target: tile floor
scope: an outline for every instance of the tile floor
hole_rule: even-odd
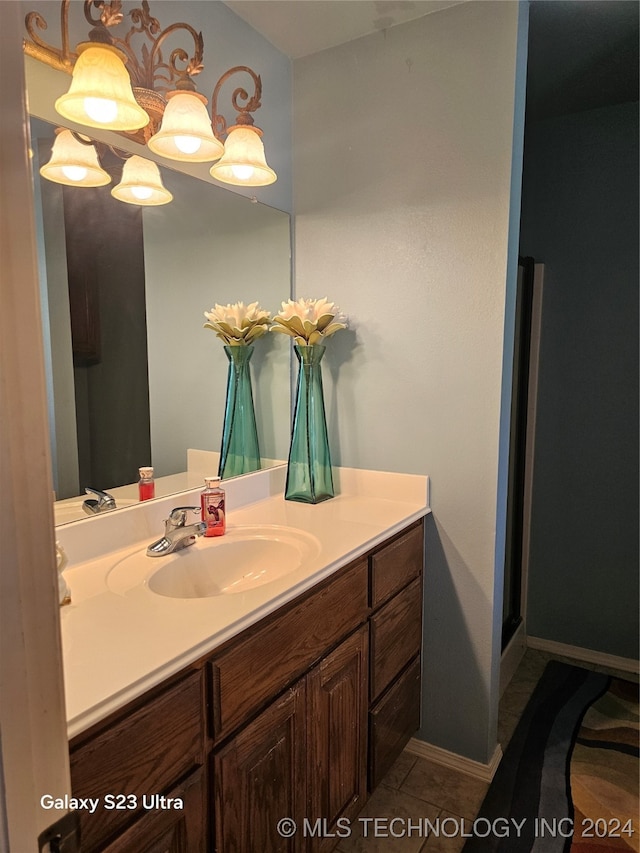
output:
[[[379,823],[377,831],[372,820],[353,822],[351,826],[352,836],[341,840],[337,848],[338,853],[461,853],[466,840],[455,828],[462,826],[462,819],[472,822],[476,816],[489,784],[404,751],[360,814],[360,818],[385,818],[402,817],[414,823],[425,818],[433,822],[438,818],[450,837],[426,836],[416,829],[402,837],[392,838],[388,822]],[[500,702],[498,730],[498,739],[504,752],[520,717],[548,661],[554,656],[529,648]],[[603,668],[566,660],[586,668],[607,670]],[[634,680],[628,673],[620,673],[621,677]],[[366,837],[359,832],[364,827],[368,830]]]

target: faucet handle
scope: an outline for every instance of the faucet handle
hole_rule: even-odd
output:
[[[89,487],[85,487],[85,494],[92,495],[96,496],[101,504],[106,503],[113,503],[115,506],[115,500],[112,495],[104,491],[103,491]]]
[[[192,512],[195,514],[199,514],[202,509],[198,506],[181,506],[172,509],[165,523],[167,530],[171,530],[186,526],[185,525],[188,512]]]
[[[83,502],[83,509],[88,514],[94,514],[115,509],[117,508],[115,499],[109,493],[88,487],[85,487],[85,493],[88,495],[94,495],[97,497],[88,499]]]

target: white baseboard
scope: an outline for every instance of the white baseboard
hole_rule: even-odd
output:
[[[526,642],[528,647],[534,649],[592,664],[635,674],[640,674],[640,661],[603,653],[598,651],[570,645],[527,635]]]
[[[499,688],[501,697],[514,675],[526,651],[527,643],[527,639],[525,633],[524,623],[521,623],[506,647],[501,656],[500,672],[500,684]]]
[[[413,737],[404,749],[410,753],[484,781],[491,782],[502,757],[502,751],[500,745],[496,746],[493,756],[488,764],[484,764],[438,747]]]

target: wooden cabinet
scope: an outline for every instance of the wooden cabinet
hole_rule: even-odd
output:
[[[312,670],[307,678],[309,711],[307,731],[308,755],[308,803],[307,818],[313,822],[321,821],[324,837],[319,834],[310,834],[308,849],[314,853],[332,849],[335,845],[335,831],[338,820],[346,818],[353,820],[363,807],[367,794],[367,733],[368,711],[367,682],[368,658],[368,632],[366,624],[345,641]]]
[[[369,753],[368,770],[370,791],[375,789],[420,725],[421,689],[422,599],[423,544],[424,527],[421,521],[371,555],[371,600],[373,611],[370,618],[370,682]]]
[[[420,521],[398,536],[389,543],[382,546],[370,556],[371,568],[371,606],[375,609],[404,587],[408,582],[422,573],[424,549],[424,525]]]
[[[213,682],[213,727],[215,739],[219,742],[269,699],[307,670],[333,645],[366,620],[369,611],[368,602],[367,561],[362,559],[340,571],[336,577],[331,579],[246,631],[243,639],[233,643],[227,651],[214,656],[212,664]]]
[[[214,754],[214,780],[216,811],[216,851],[250,853],[256,850],[283,853],[330,850],[335,845],[335,835],[330,835],[340,817],[356,817],[366,799],[367,711],[366,675],[368,646],[366,626],[362,626],[262,712]],[[299,829],[290,838],[278,833],[278,822],[283,818],[292,818]],[[325,837],[311,829],[319,820]]]
[[[411,663],[407,669],[401,673],[381,699],[373,705],[370,714],[369,790],[373,791],[382,780],[420,724],[421,676],[421,662],[418,656]]]
[[[214,755],[215,819],[216,850],[226,853],[248,853],[255,850],[289,853],[299,850],[300,839],[296,834],[289,838],[279,836],[276,821],[286,817],[293,818],[300,827],[306,813],[306,687],[303,679],[288,690]]]
[[[144,815],[152,822],[152,815],[176,817],[175,802],[164,808],[168,801],[151,799],[157,796],[169,797],[172,790],[195,769],[204,765],[205,753],[203,702],[204,694],[201,668],[172,682],[169,687],[138,703],[123,713],[75,739],[71,746],[70,759],[72,791],[74,797],[97,801],[92,814],[87,808],[79,812],[83,853],[102,850],[105,843],[125,827]]]
[[[105,848],[100,848],[106,853],[204,853],[206,848],[207,810],[205,774],[204,768],[200,768],[188,777],[185,781],[170,792],[165,801],[173,803],[180,802],[181,806],[177,808],[169,807],[149,812],[121,834]]]
[[[74,739],[71,745],[72,795],[100,801],[95,813],[81,812],[82,853],[288,853],[324,853],[336,847],[338,820],[355,820],[371,790],[377,785],[420,723],[420,655],[422,620],[422,521],[335,573],[136,702]],[[299,829],[289,838],[278,834],[278,820],[293,818]]]
[[[375,701],[388,687],[410,660],[420,653],[422,638],[422,581],[419,576],[371,617],[371,662],[370,691],[371,699]]]

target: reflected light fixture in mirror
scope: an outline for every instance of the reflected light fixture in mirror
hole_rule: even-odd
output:
[[[70,186],[97,187],[110,183],[111,177],[100,165],[95,147],[91,144],[85,144],[78,140],[69,129],[57,128],[50,161],[40,168],[40,175],[54,182]]]
[[[133,155],[125,161],[120,183],[111,190],[111,195],[122,202],[146,206],[157,206],[169,203],[174,196],[163,186],[158,167],[155,163],[137,155]]]
[[[99,161],[97,148],[104,149],[104,144],[92,140],[67,129],[57,128],[51,158],[39,171],[42,176],[52,181],[70,186],[83,187],[96,187],[103,186],[111,182],[111,175],[102,168]],[[110,191],[114,198],[127,203],[148,206],[156,206],[169,203],[173,197],[163,184],[158,166],[153,162],[136,155],[129,156],[109,145],[110,150],[124,162],[120,183]]]
[[[221,168],[210,173],[222,182],[248,186],[263,186],[274,182],[278,176],[266,164],[260,130],[254,127],[251,114],[261,106],[261,79],[249,67],[237,66],[224,73],[216,85],[212,98],[212,118],[210,122],[206,108],[207,99],[196,92],[192,78],[203,70],[203,36],[187,23],[175,23],[163,30],[157,19],[151,16],[148,0],[129,13],[134,24],[123,40],[112,36],[109,29],[123,22],[122,0],[99,3],[100,17],[93,17],[94,2],[84,1],[84,17],[92,26],[88,41],[78,45],[76,54],[69,49],[68,15],[70,0],[61,0],[62,48],[45,43],[35,30],[47,28],[46,20],[37,12],[27,14],[26,25],[30,39],[25,39],[24,48],[27,54],[54,67],[73,72],[71,87],[55,103],[56,110],[66,118],[83,125],[125,133],[165,157],[187,162],[206,162],[224,158]],[[233,91],[232,104],[238,114],[234,125],[227,131],[225,118],[217,112],[217,99],[221,86],[232,74],[247,73],[253,79],[254,91],[252,97],[241,86]],[[194,52],[190,58],[183,48],[174,48],[165,62],[160,47],[178,30],[187,32],[193,40]],[[130,44],[134,35],[142,35],[152,44],[143,46],[141,61]],[[220,137],[227,134],[226,143]]]

